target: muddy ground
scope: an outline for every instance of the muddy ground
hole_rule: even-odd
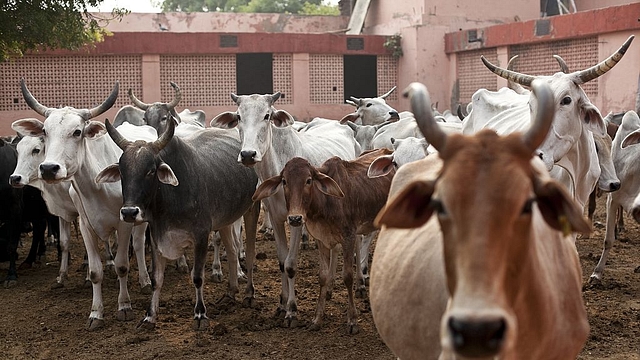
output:
[[[157,359],[194,359],[198,358],[235,359],[395,359],[378,335],[366,299],[357,299],[361,333],[352,336],[346,333],[346,291],[339,277],[331,301],[327,302],[326,323],[319,332],[310,332],[303,327],[312,320],[319,288],[317,281],[318,262],[317,249],[303,250],[300,255],[297,285],[300,327],[293,329],[279,327],[280,321],[273,318],[281,286],[274,242],[259,236],[257,246],[256,297],[260,306],[256,309],[242,308],[239,304],[216,315],[215,301],[224,294],[226,283],[218,284],[206,281],[204,291],[211,323],[209,331],[195,332],[191,329],[195,294],[188,276],[171,267],[167,269],[161,300],[159,323],[154,331],[136,332],[136,324],[144,315],[151,296],[141,294],[133,258],[129,287],[136,320],[129,322],[118,322],[115,317],[117,302],[117,280],[113,277],[107,279],[103,286],[106,327],[98,331],[88,332],[84,327],[91,305],[91,289],[84,286],[84,273],[78,270],[82,262],[83,246],[81,241],[74,238],[70,278],[64,288],[52,289],[58,270],[55,251],[51,248],[47,254],[47,262],[28,270],[19,271],[19,285],[10,289],[0,288],[0,358],[5,359]],[[579,359],[640,359],[640,227],[626,216],[627,229],[616,242],[601,286],[591,286],[587,281],[600,255],[604,230],[604,197],[599,199],[595,230],[590,239],[578,239],[578,245],[585,283],[584,296],[592,331]],[[30,236],[20,250],[22,260],[28,250]],[[7,263],[0,263],[0,278],[5,276]],[[226,261],[222,263],[226,274]]]

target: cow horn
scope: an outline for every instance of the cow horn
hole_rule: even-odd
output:
[[[181,95],[182,97],[181,91],[177,84],[173,83],[175,82],[170,82],[170,85],[174,88],[175,94],[174,93],[174,98],[167,106],[170,110],[174,109],[178,104],[181,100]]]
[[[491,63],[481,54],[481,59],[485,66],[490,70],[497,75],[506,79],[525,86],[531,86],[531,82],[536,78],[534,76],[528,75],[505,69],[496,66]]]
[[[461,104],[458,104],[457,109],[457,115],[460,120],[464,120],[467,116],[469,114],[465,114],[465,110],[463,108]]]
[[[362,99],[351,96],[350,99],[352,101],[356,104],[356,107],[360,107],[362,104]]]
[[[515,91],[516,93],[521,94],[526,94],[527,90],[525,89],[519,84],[509,79],[508,84],[508,88],[509,88]],[[515,60],[520,56],[518,55],[513,55],[508,62],[507,66],[507,70],[512,71],[513,71],[513,66],[515,62]]]
[[[111,93],[108,97],[103,103],[98,106],[88,110],[88,114],[86,118],[87,120],[96,117],[110,109],[115,103],[117,99],[119,91],[119,81],[116,81]]]
[[[523,135],[523,142],[533,153],[545,139],[549,130],[555,114],[555,105],[553,92],[547,83],[542,80],[534,80],[531,84],[532,90],[537,100],[537,107],[535,117],[530,129]]]
[[[426,140],[438,150],[440,151],[445,145],[447,136],[438,125],[433,115],[430,98],[426,86],[420,83],[416,82],[412,83],[404,90],[403,95],[409,98],[411,106],[411,110],[413,113],[419,128]]]
[[[277,92],[271,95],[271,104],[273,104],[280,98],[281,94],[280,92]]]
[[[167,123],[167,127],[166,129],[159,138],[155,141],[153,145],[156,150],[158,152],[162,150],[168,143],[173,137],[176,125],[176,123],[172,116]]]
[[[553,55],[553,56],[556,60],[558,63],[560,67],[562,72],[567,74],[570,73],[569,67],[568,66],[564,60],[563,58],[558,55]]]
[[[398,87],[396,86],[393,87],[393,88],[386,93],[380,96],[380,98],[385,99]]]
[[[39,103],[27,88],[25,82],[23,78],[21,78],[20,83],[22,93],[26,103],[31,108],[39,114],[46,117],[48,111],[53,110]]]
[[[107,131],[109,135],[116,145],[124,151],[125,149],[131,142],[124,137],[109,121],[110,120],[106,119],[105,124]]]
[[[130,88],[128,91],[128,93],[129,97],[134,105],[140,109],[144,110],[146,111],[150,105],[142,102],[133,94],[133,90]]]
[[[626,52],[634,38],[634,35],[631,35],[619,49],[613,54],[605,60],[590,68],[580,71],[576,73],[577,80],[574,81],[578,84],[582,84],[597,78],[601,76],[610,70],[619,62]]]

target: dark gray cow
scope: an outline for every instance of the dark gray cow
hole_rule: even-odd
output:
[[[139,327],[153,329],[157,321],[160,294],[167,259],[175,260],[183,254],[183,249],[190,244],[194,244],[194,266],[192,272],[192,279],[196,289],[194,328],[198,330],[208,328],[208,321],[203,296],[204,266],[206,259],[209,233],[214,230],[219,230],[231,260],[236,256],[232,242],[231,225],[244,214],[247,233],[247,265],[248,279],[244,302],[251,306],[253,302],[254,290],[252,281],[256,231],[259,209],[251,199],[258,180],[255,171],[237,163],[237,155],[240,151],[240,140],[236,130],[208,129],[186,139],[174,137],[175,123],[170,121],[165,132],[155,142],[127,141],[107,120],[106,125],[110,136],[123,151],[119,163],[106,167],[96,178],[96,182],[111,182],[122,181],[123,206],[120,211],[121,218],[126,221],[136,223],[148,222],[151,234],[154,288],[151,304]],[[233,300],[238,291],[236,262],[229,260],[229,291],[223,299]]]

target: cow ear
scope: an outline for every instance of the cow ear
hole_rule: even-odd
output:
[[[210,122],[210,127],[226,128],[230,129],[236,127],[238,123],[238,117],[237,113],[233,112],[228,112],[228,111],[220,114],[213,118]]]
[[[621,148],[624,148],[628,146],[638,144],[640,141],[640,130],[636,130],[628,134],[623,140],[621,144]]]
[[[28,136],[42,136],[43,132],[44,124],[40,120],[33,118],[27,118],[25,119],[17,120],[13,122],[11,126],[13,130],[21,134]]]
[[[580,107],[581,119],[583,119],[587,129],[594,133],[596,135],[602,137],[607,134],[606,129],[607,131],[606,125],[599,110],[594,105],[589,102],[587,102]]]
[[[433,213],[434,209],[430,204],[434,189],[435,181],[426,181],[422,180],[409,183],[397,196],[390,200],[378,214],[374,222],[375,226],[380,227],[384,225],[391,228],[414,228],[419,227],[426,223]]]
[[[367,176],[370,178],[374,178],[384,176],[391,172],[394,168],[393,163],[393,155],[385,155],[377,158],[373,160],[369,166]]]
[[[339,185],[330,177],[320,172],[316,172],[313,176],[314,186],[323,193],[327,195],[332,196],[339,198],[343,198],[345,196]]]
[[[289,126],[293,125],[295,121],[293,117],[287,112],[283,110],[277,110],[273,112],[271,116],[271,120],[276,127],[282,127]]]
[[[121,180],[121,176],[118,163],[110,165],[104,169],[96,176],[95,181],[97,184],[104,183],[110,183],[117,182]]]
[[[356,122],[360,117],[361,116],[357,113],[355,112],[346,115],[341,119],[338,121],[342,124],[346,124],[349,121],[356,123]]]
[[[103,123],[96,121],[90,121],[85,125],[84,130],[84,136],[91,139],[96,138],[103,135],[107,133],[106,127]]]
[[[280,175],[269,178],[261,183],[257,188],[254,193],[252,199],[255,202],[271,196],[275,194],[279,189],[282,183],[282,179]]]
[[[163,162],[159,166],[157,170],[157,174],[159,181],[165,184],[171,185],[173,186],[177,186],[179,185],[179,181],[170,167],[170,166]]]
[[[591,232],[591,226],[588,220],[583,216],[583,212],[579,205],[573,200],[569,194],[561,184],[553,180],[549,180],[543,181],[540,179],[534,181],[534,190],[538,206],[545,221],[548,225],[557,230],[562,232],[566,236],[573,232],[588,234]]]

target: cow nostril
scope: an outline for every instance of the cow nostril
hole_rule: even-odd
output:
[[[121,213],[124,219],[135,219],[136,217],[139,213],[139,209],[136,207],[127,207],[121,209]]]
[[[11,175],[9,179],[9,183],[13,185],[13,184],[17,184],[20,183],[21,179],[21,176],[19,175]]]
[[[291,215],[293,216],[288,216],[288,221],[291,226],[300,226],[302,223],[302,216],[300,215]]]
[[[620,189],[621,185],[621,183],[619,182],[614,182],[610,184],[610,191],[616,191]]]
[[[257,154],[256,151],[248,151],[244,150],[246,151],[241,151],[241,153],[240,154],[242,159],[253,159],[256,155]]]

